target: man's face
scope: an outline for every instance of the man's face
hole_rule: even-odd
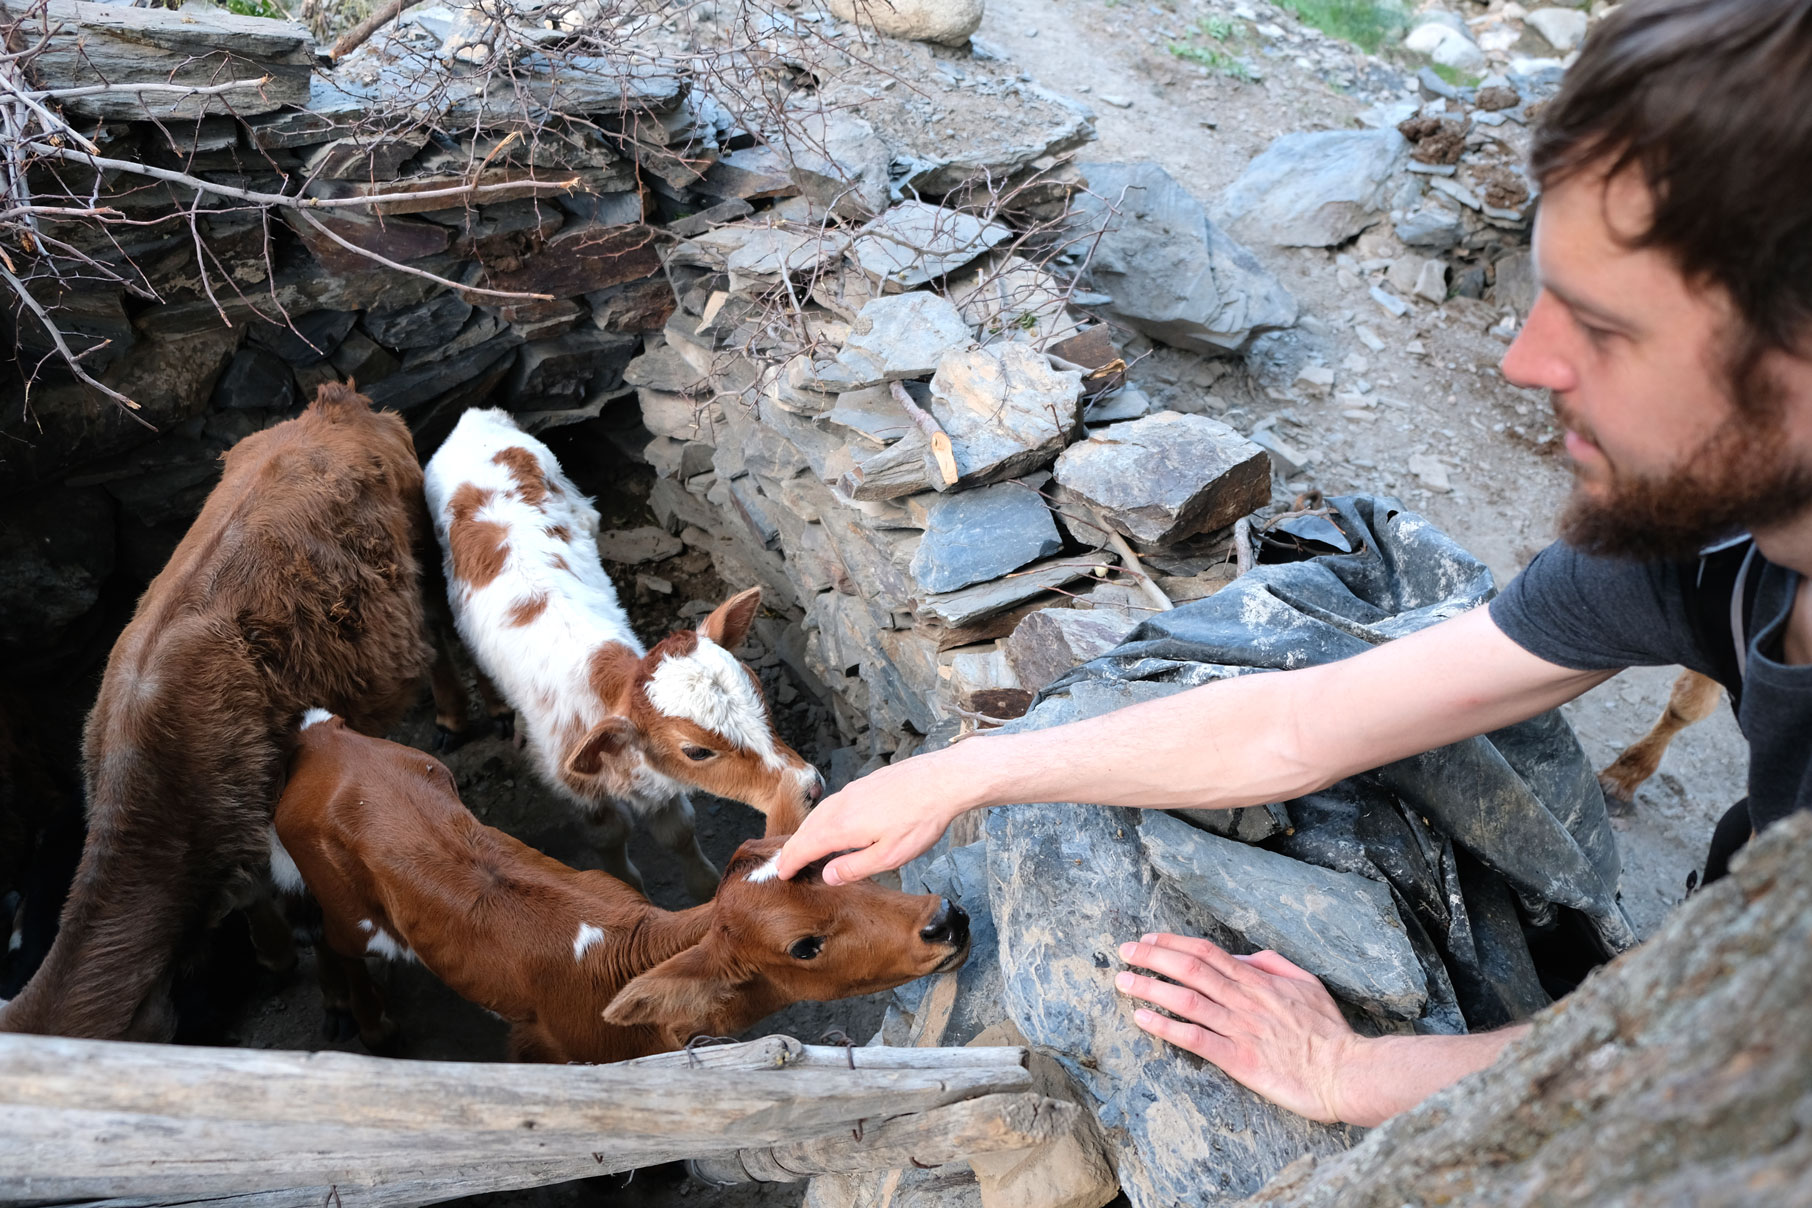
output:
[[[1810,399],[1794,397],[1805,364],[1770,352],[1760,379],[1781,387],[1739,409],[1732,394],[1731,363],[1736,314],[1721,289],[1688,281],[1665,252],[1627,247],[1622,240],[1648,229],[1649,195],[1637,172],[1626,172],[1609,179],[1588,170],[1545,193],[1535,231],[1535,254],[1542,291],[1501,368],[1516,385],[1549,389],[1576,481],[1561,521],[1562,536],[1595,552],[1648,557],[1687,555],[1723,535],[1788,522],[1812,511],[1812,432],[1807,432]]]

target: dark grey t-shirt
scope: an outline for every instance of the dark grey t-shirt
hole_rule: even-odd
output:
[[[1547,661],[1579,671],[1646,665],[1682,665],[1717,679],[1738,697],[1737,724],[1750,744],[1749,795],[1751,819],[1758,830],[1796,810],[1812,808],[1812,666],[1788,666],[1782,661],[1784,628],[1799,582],[1799,574],[1766,562],[1757,552],[1750,572],[1754,591],[1747,607],[1739,609],[1748,647],[1740,676],[1710,648],[1706,615],[1728,627],[1729,596],[1695,606],[1697,559],[1674,562],[1641,562],[1592,556],[1559,542],[1542,551],[1489,606],[1496,625],[1519,645]]]

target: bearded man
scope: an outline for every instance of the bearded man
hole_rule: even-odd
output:
[[[1488,606],[1338,663],[1224,680],[1073,725],[961,744],[884,768],[823,801],[780,855],[780,876],[837,851],[823,875],[834,884],[898,866],[931,846],[958,812],[985,805],[1069,801],[1152,808],[1236,807],[1292,799],[1374,767],[1512,724],[1569,701],[1628,666],[1684,664],[1730,689],[1751,751],[1748,797],[1719,825],[1706,873],[1715,878],[1736,846],[1791,811],[1812,808],[1812,187],[1812,0],[1630,0],[1596,31],[1540,121],[1531,165],[1543,193],[1533,242],[1541,291],[1502,367],[1508,381],[1550,391],[1575,476],[1558,543],[1545,550]],[[1140,1027],[1207,1060],[1276,1103],[1314,1119],[1371,1126],[1492,1061],[1523,1026],[1464,1036],[1356,1036],[1316,978],[1271,952],[1236,957],[1201,939],[1151,934],[1120,949],[1125,962],[1171,980],[1119,972],[1118,989],[1170,1012],[1136,1011]]]

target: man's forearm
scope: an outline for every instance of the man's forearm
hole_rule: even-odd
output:
[[[1291,671],[1240,675],[1078,723],[1020,735],[978,738],[948,751],[950,774],[938,788],[956,794],[951,813],[977,806],[1058,800],[1156,808],[1226,808],[1287,800],[1370,768],[1533,716],[1608,678],[1609,672],[1577,672],[1547,664],[1510,643],[1482,609],[1340,662]]]
[[[1505,1047],[1528,1032],[1530,1025],[1520,1024],[1489,1032],[1456,1036],[1391,1036],[1358,1039],[1341,1074],[1336,1104],[1342,1121],[1370,1128],[1420,1103],[1425,1098],[1494,1063]]]

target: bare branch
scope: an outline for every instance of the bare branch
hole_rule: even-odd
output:
[[[135,413],[140,409],[138,403],[94,378],[79,363],[81,357],[88,354],[78,354],[69,348],[61,332],[42,306],[30,293],[22,282],[8,270],[0,267],[0,277],[4,279],[25,307],[37,317],[70,369],[81,381],[122,405],[132,417],[147,428],[156,431],[155,426]]]

